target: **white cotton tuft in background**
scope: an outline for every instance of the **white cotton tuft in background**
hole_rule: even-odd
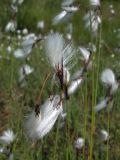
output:
[[[107,141],[109,138],[109,133],[105,130],[101,129],[103,130],[100,130],[100,137],[101,141]]]
[[[79,137],[75,142],[75,147],[76,149],[80,149],[84,146],[85,142],[85,140],[83,138]]]
[[[12,130],[8,129],[9,130],[4,131],[1,137],[0,138],[0,143],[7,144],[9,144],[13,142],[16,136],[14,134]]]
[[[107,107],[108,100],[107,96],[106,98],[100,101],[95,107],[95,112],[98,112],[104,108]]]
[[[111,93],[114,93],[118,88],[118,84],[115,77],[114,73],[111,69],[107,68],[109,69],[105,69],[102,73],[101,76],[101,80],[105,85],[107,87],[111,87]]]
[[[71,82],[70,86],[68,88],[68,95],[70,95],[76,92],[77,88],[78,90],[80,86],[81,83],[82,85],[83,79],[84,78],[80,78],[80,79],[75,80]]]
[[[89,0],[91,6],[100,6],[100,0]]]
[[[75,1],[73,0],[63,0],[62,4],[60,5],[64,6],[68,6],[70,5]]]
[[[82,58],[86,63],[88,61],[90,56],[90,52],[85,48],[83,47],[79,47],[80,52],[82,56]]]

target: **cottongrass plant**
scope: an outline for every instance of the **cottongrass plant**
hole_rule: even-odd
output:
[[[69,83],[70,79],[70,68],[72,68],[74,64],[72,60],[75,55],[75,51],[73,45],[71,44],[65,44],[65,43],[64,39],[62,35],[58,33],[53,33],[55,34],[50,34],[45,41],[45,47],[46,55],[48,58],[50,64],[53,68],[54,72],[54,75],[58,78],[61,89],[65,91],[67,97],[67,84]]]
[[[0,153],[5,155],[6,156],[8,160],[13,160],[13,144],[16,137],[16,136],[12,130],[11,129],[7,129],[9,130],[4,131],[2,135],[1,137],[0,135],[0,143],[4,145],[2,146],[4,147],[0,148]]]
[[[102,21],[101,20],[101,13],[100,6],[100,2],[96,0],[90,0],[90,3],[91,9],[89,10],[88,11],[84,17],[83,19],[85,23],[85,28],[89,30],[89,31],[92,35],[93,36],[97,36],[98,34],[98,30],[100,25]]]
[[[68,22],[71,18],[74,12],[78,11],[79,9],[79,5],[75,5],[73,4],[74,0],[63,0],[63,1],[61,5],[62,10],[58,15],[53,18],[53,25],[60,24],[58,23]]]
[[[63,92],[58,95],[53,95],[48,99],[46,101],[42,106],[37,106],[33,112],[28,117],[25,127],[27,132],[28,136],[34,140],[42,138],[51,130],[58,117],[62,112],[63,105],[64,91],[64,86],[66,86],[66,83],[69,82],[70,78],[70,74],[68,69],[67,68],[67,64],[71,61],[74,51],[73,53],[73,49],[71,45],[66,45],[62,35],[61,35],[57,33],[48,35],[45,41],[45,48],[46,54],[48,58],[49,62],[53,68],[53,74],[55,74],[58,78],[60,83],[59,84],[60,87]]]
[[[101,76],[101,80],[105,87],[107,87],[107,91],[105,96],[103,100],[102,100],[97,104],[95,108],[95,112],[97,112],[111,104],[112,106],[113,102],[113,96],[116,91],[117,91],[118,87],[118,83],[115,77],[115,76],[114,72],[110,69],[108,69],[110,68],[106,69],[102,72]]]
[[[53,149],[54,155],[52,155],[52,159],[57,159],[56,154],[58,149],[59,129],[63,128],[65,129],[64,134],[62,130],[62,133],[66,136],[59,139],[65,141],[65,147],[68,142],[68,146],[65,149],[66,155],[65,159],[69,159],[70,156],[75,153],[72,153],[72,147],[76,151],[76,160],[78,160],[83,153],[83,159],[94,159],[93,143],[94,145],[93,138],[95,142],[96,140],[94,137],[97,131],[96,129],[95,116],[99,116],[100,113],[97,113],[108,106],[113,104],[114,95],[117,90],[119,85],[114,73],[111,69],[105,69],[102,73],[100,78],[103,85],[106,89],[106,94],[96,106],[97,91],[95,91],[94,80],[97,84],[98,79],[99,67],[97,69],[96,65],[97,65],[94,61],[98,55],[96,55],[94,59],[94,54],[100,54],[100,45],[97,50],[94,44],[94,40],[92,36],[98,35],[99,27],[101,23],[100,10],[100,0],[90,0],[90,9],[84,18],[85,22],[85,26],[91,34],[91,40],[93,40],[90,45],[90,49],[79,45],[76,50],[72,42],[66,43],[64,39],[62,34],[53,32],[45,36],[44,42],[45,52],[44,56],[47,58],[48,62],[51,67],[50,75],[54,86],[51,88],[52,84],[49,80],[49,87],[52,91],[50,93],[49,98],[44,99],[43,94],[42,94],[45,90],[46,79],[43,83],[43,84],[38,101],[32,106],[34,107],[30,114],[26,116],[24,127],[28,137],[35,142],[42,139],[41,144],[43,151],[44,149],[43,138],[50,133],[58,119],[61,116],[64,121],[64,124],[57,126],[57,131],[56,131],[53,143],[55,144]],[[14,57],[25,61],[31,54],[33,48],[40,39],[40,37],[35,34],[29,34],[26,28],[22,30],[17,30],[15,29],[18,36],[18,40],[20,43],[20,47],[13,52]],[[61,5],[62,12],[53,19],[53,24],[57,24],[65,20],[69,20],[73,13],[79,9],[79,6],[74,6],[73,0],[64,0]],[[10,130],[4,132],[0,139],[0,143],[4,143],[6,145],[0,148],[0,153],[6,154],[9,159],[13,159],[12,146],[15,139],[14,133]],[[19,67],[19,82],[24,86],[25,82],[28,77],[34,70],[32,67],[25,63],[22,64],[26,64]],[[72,99],[70,95],[74,95],[84,83],[85,85],[82,89],[80,100],[80,104],[79,108],[75,108],[78,102],[76,98],[73,104],[68,102]],[[99,138],[101,141],[100,143],[108,142],[110,135],[109,130],[99,129]],[[83,63],[82,67],[77,70],[74,69],[75,57]],[[80,122],[74,123],[74,121],[77,121],[77,112],[74,117],[74,112],[83,109],[78,118]],[[37,26],[41,31],[44,27],[44,21],[40,21]],[[73,29],[71,29],[69,38],[67,39],[72,40],[71,34]],[[74,107],[71,114],[68,110]],[[83,125],[82,119],[84,115],[85,121]],[[75,129],[78,129],[80,133],[76,133]],[[83,138],[78,136],[84,133]],[[96,37],[96,44],[99,38],[99,37]],[[73,126],[70,126],[71,120],[73,123]],[[88,85],[91,88],[88,92]],[[11,48],[7,51],[11,53]],[[5,148],[8,144],[9,149]],[[92,85],[88,82],[92,81]],[[90,76],[93,76],[91,81]],[[45,101],[42,104],[42,99]],[[72,146],[69,145],[72,141]],[[70,159],[75,159],[74,156]],[[83,103],[84,108],[81,107]],[[95,74],[97,71],[97,77]],[[71,119],[68,118],[71,116]],[[48,77],[46,78],[48,81]],[[89,107],[93,106],[93,108]],[[84,126],[84,130],[82,127]],[[37,151],[38,157],[39,155]]]

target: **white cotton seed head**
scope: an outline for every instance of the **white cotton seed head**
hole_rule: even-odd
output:
[[[60,66],[59,67],[60,70],[62,66],[61,66],[63,62],[63,67],[64,67],[71,61],[73,54],[73,49],[72,45],[65,45],[65,42],[61,34],[57,33],[55,33],[53,34],[48,35],[48,36],[45,41],[45,48],[46,54],[48,58],[51,65],[56,69],[56,67]]]
[[[4,152],[4,148],[0,148],[0,153],[3,153]]]
[[[68,33],[66,35],[66,39],[71,40],[72,38],[72,34]]]
[[[70,86],[68,88],[68,95],[70,95],[76,92],[76,90],[81,86],[79,85],[83,82],[83,78],[81,78],[76,80],[72,82],[71,82]]]
[[[43,19],[41,22],[40,20],[37,24],[37,28],[40,29],[44,29],[44,25],[45,26]]]
[[[59,115],[62,111],[62,106],[58,106],[58,108],[56,108],[49,113],[48,114],[46,117],[45,116],[43,120],[42,121],[40,126],[39,124],[39,127],[37,131],[39,133],[37,133],[39,138],[41,138],[47,134],[48,133],[49,133],[57,119]]]
[[[105,85],[107,87],[111,87],[111,93],[115,92],[118,88],[118,84],[116,80],[115,76],[112,70],[110,69],[106,69],[102,72],[101,76],[101,80]]]
[[[18,0],[18,4],[21,5],[24,1],[25,0]]]
[[[62,4],[60,5],[64,6],[68,6],[70,5],[75,1],[73,0],[63,0]]]
[[[21,59],[26,57],[27,56],[22,49],[18,48],[20,49],[16,49],[13,54],[15,58],[17,58]]]
[[[7,49],[6,49],[8,54],[10,54],[12,51],[12,47],[10,46],[8,46]]]
[[[22,31],[22,32],[23,35],[27,35],[28,33],[28,29],[26,28],[25,27]]]
[[[85,48],[83,47],[79,47],[80,52],[82,56],[82,58],[86,63],[88,61],[90,56],[90,52]]]
[[[55,25],[60,24],[58,23],[63,23],[68,22],[72,15],[72,12],[68,12],[65,10],[63,10],[63,11],[58,14],[58,15],[53,18],[52,24]]]
[[[80,149],[84,146],[85,142],[85,140],[84,139],[80,137],[81,138],[78,138],[75,142],[75,147],[76,149]]]
[[[12,21],[8,22],[8,23],[5,28],[5,31],[8,32],[14,32],[15,31],[17,27],[17,23],[15,21]]]
[[[62,55],[63,51],[62,53],[65,44],[64,40],[62,36],[63,35],[61,35],[57,33],[53,34],[48,35],[47,39],[45,41],[45,47],[46,55],[47,55],[52,66],[55,67],[56,65],[60,65],[62,60],[63,54]]]
[[[62,111],[62,104],[58,102],[60,102],[60,96],[56,95],[51,98],[53,99],[48,99],[40,108],[40,113],[37,117],[35,114],[35,112],[32,113],[27,120],[25,124],[25,126],[27,133],[30,138],[34,140],[37,139],[43,138],[47,133],[49,133],[56,121],[58,117]]]
[[[4,131],[2,136],[0,138],[0,143],[7,144],[9,144],[13,142],[15,138],[15,136],[12,130],[8,129],[9,130]]]
[[[93,33],[93,35],[97,35],[97,33],[99,26],[101,22],[101,20],[100,16],[95,13],[97,12],[95,12],[91,10],[92,11],[90,11],[84,16],[85,26],[89,31]]]
[[[100,6],[100,0],[90,0],[90,5],[93,6]]]
[[[106,69],[102,72],[101,77],[101,81],[107,85],[111,85],[110,86],[115,83],[115,76],[112,70],[110,69]]]
[[[109,133],[105,130],[101,130],[100,133],[100,137],[101,141],[107,141],[109,138]]]
[[[107,107],[108,99],[109,98],[106,98],[102,100],[95,106],[95,112],[98,112],[106,107]]]
[[[26,64],[24,65],[21,67],[20,66],[19,73],[19,81],[23,80],[27,75],[31,74],[34,70],[33,68]]]
[[[36,114],[34,111],[27,117],[27,119],[25,123],[25,128],[26,132],[29,137],[29,138],[34,139],[38,138],[37,137],[37,135],[36,131],[41,121],[41,115],[40,113],[37,117]]]
[[[62,9],[68,12],[72,12],[70,13],[75,12],[79,10],[79,6],[63,6]]]

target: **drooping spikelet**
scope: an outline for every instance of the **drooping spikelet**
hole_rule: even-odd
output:
[[[107,97],[105,98],[98,103],[95,107],[95,112],[99,112],[101,110],[106,107],[109,99]]]
[[[56,96],[53,96],[52,100],[48,99],[41,107],[40,110],[40,114],[38,115],[33,111],[28,118],[25,124],[26,131],[29,137],[34,140],[37,139],[39,139],[43,137],[49,132],[50,132],[50,131],[55,123],[59,115],[62,111],[62,103],[60,101],[60,97],[58,95],[54,95]]]
[[[86,63],[88,61],[90,56],[90,52],[85,48],[83,47],[79,47],[80,52],[82,56],[82,58]]]
[[[91,10],[90,11],[89,10],[85,16],[84,15],[85,26],[91,33],[92,31],[92,34],[96,36],[97,34],[98,29],[100,24],[101,24],[101,18],[100,17],[95,11]]]
[[[111,69],[107,68],[109,69],[105,69],[102,73],[101,76],[101,80],[105,85],[107,87],[111,87],[111,91],[109,92],[114,93],[118,88],[118,82],[116,80],[114,73]]]

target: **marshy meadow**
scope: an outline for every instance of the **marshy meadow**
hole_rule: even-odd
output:
[[[120,160],[120,1],[118,0],[0,0],[0,160]]]

